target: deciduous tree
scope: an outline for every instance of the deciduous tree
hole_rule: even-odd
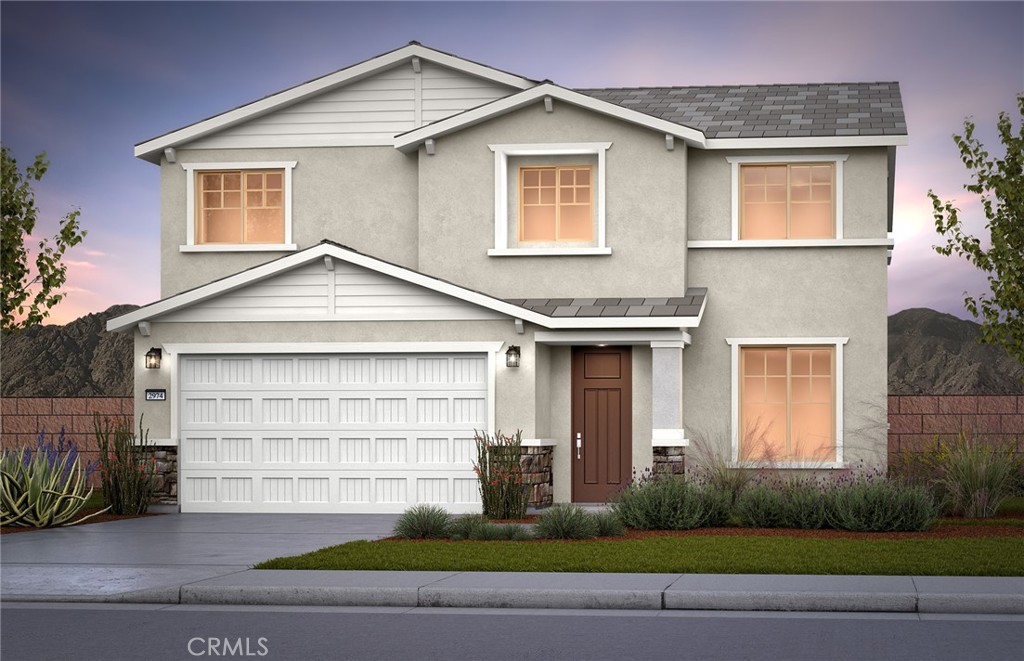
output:
[[[8,147],[0,147],[2,154],[2,226],[0,230],[0,271],[2,278],[2,330],[4,334],[39,324],[65,296],[61,290],[66,280],[66,266],[62,261],[66,250],[80,243],[86,234],[79,223],[80,210],[69,211],[59,222],[59,229],[53,237],[40,239],[34,259],[34,269],[30,268],[29,248],[38,215],[32,183],[40,181],[50,165],[43,152],[22,173]]]
[[[1024,159],[1024,93],[1016,97],[1021,119],[1016,135],[1009,115],[1004,112],[999,115],[997,131],[1006,154],[992,157],[975,135],[975,123],[970,119],[965,119],[963,135],[953,135],[964,165],[970,173],[972,181],[964,189],[979,196],[987,220],[988,242],[973,235],[966,228],[953,201],[942,201],[931,189],[928,194],[932,202],[936,230],[946,240],[944,245],[935,246],[935,251],[947,256],[954,254],[964,258],[987,274],[990,292],[975,296],[965,293],[965,306],[980,323],[983,342],[1000,346],[1012,357],[1024,364],[1024,320],[1021,315],[1024,303]]]

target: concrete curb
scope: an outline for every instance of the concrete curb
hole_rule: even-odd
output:
[[[1024,615],[1024,577],[900,577],[876,576],[714,575],[496,573],[249,570],[176,586],[162,586],[129,592],[99,595],[3,595],[4,602],[24,601],[319,606],[593,609],[642,610],[716,610],[838,612],[875,612]]]

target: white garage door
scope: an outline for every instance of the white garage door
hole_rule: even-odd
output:
[[[487,428],[487,357],[483,354],[269,355],[182,356],[179,366],[180,468],[179,498],[182,512],[400,512],[417,503],[437,503],[454,512],[480,511],[478,485],[472,466],[475,457],[474,430]]]

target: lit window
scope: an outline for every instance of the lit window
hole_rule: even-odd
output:
[[[261,170],[196,171],[198,189],[195,234],[197,244],[281,244],[285,242],[285,174],[283,169]]]
[[[739,457],[740,461],[822,463],[836,461],[835,380],[835,348],[827,346],[801,346],[797,347],[740,347],[740,422]]]
[[[836,237],[835,205],[835,167],[833,163],[795,163],[791,164],[745,164],[740,167],[741,222],[739,239],[747,240],[784,239],[830,239]]]
[[[519,171],[519,191],[520,209],[518,239],[523,242],[592,241],[594,234],[592,166],[553,166],[549,167],[521,167]]]

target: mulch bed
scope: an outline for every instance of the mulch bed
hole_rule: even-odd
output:
[[[106,513],[95,516],[79,524],[70,524],[73,525],[86,525],[90,524],[154,516],[158,516],[161,514],[155,512],[139,515],[117,515]],[[10,534],[41,530],[41,528],[26,527],[20,526],[0,526],[0,535]],[[98,511],[103,508],[83,508],[79,514],[78,519],[89,515]]]

